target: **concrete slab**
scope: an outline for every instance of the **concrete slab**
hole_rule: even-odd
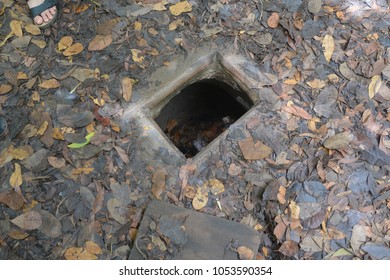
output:
[[[129,258],[132,259],[151,259],[156,258],[190,260],[238,260],[238,255],[233,248],[244,246],[250,249],[256,254],[258,250],[260,239],[259,234],[253,229],[243,224],[238,223],[195,211],[182,208],[163,202],[155,200],[150,203],[145,212],[138,232],[136,241]],[[155,246],[160,249],[155,256],[152,250]]]

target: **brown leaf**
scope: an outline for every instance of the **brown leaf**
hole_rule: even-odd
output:
[[[166,169],[157,169],[154,173],[152,177],[152,186],[151,191],[155,198],[161,200],[161,195],[165,190],[166,178],[167,174],[165,170]]]
[[[14,210],[19,210],[23,207],[24,203],[23,197],[19,194],[17,192],[11,191],[12,192],[0,193],[0,203],[4,203],[6,205],[10,208]]]
[[[97,186],[98,191],[92,206],[92,210],[95,214],[99,212],[102,209],[104,200],[105,193],[103,188],[100,184],[95,182],[95,183]]]
[[[58,44],[58,47],[57,47],[59,51],[61,51],[65,50],[70,47],[73,43],[73,38],[70,36],[66,36],[62,37]]]
[[[125,101],[128,102],[131,100],[133,90],[133,86],[134,80],[127,77],[126,77],[122,79],[122,95]]]
[[[125,223],[128,222],[127,212],[128,214],[128,208],[122,205],[122,203],[118,200],[114,198],[111,198],[107,203],[107,208],[109,212],[114,219],[121,224],[127,224]]]
[[[57,88],[61,85],[60,84],[57,79],[52,78],[54,79],[51,79],[44,81],[40,84],[38,85],[42,88],[47,89],[52,89]]]
[[[253,260],[255,256],[255,254],[252,250],[245,246],[239,246],[237,249],[237,253],[239,254],[239,258],[242,260]]]
[[[285,231],[286,233],[287,225],[282,221],[280,221],[275,227],[273,232],[276,238],[280,241],[284,239]]]
[[[253,138],[250,137],[243,141],[239,141],[239,146],[242,152],[245,159],[248,160],[258,160],[263,159],[267,157],[272,153],[272,149],[263,143],[264,142],[258,141],[254,142]]]
[[[51,157],[46,158],[48,159],[49,164],[55,168],[59,169],[65,166],[66,160],[63,158]]]
[[[42,217],[38,212],[34,211],[30,211],[30,212],[25,213],[11,220],[11,222],[18,226],[19,227],[26,230],[33,230],[39,228],[42,224]]]
[[[228,174],[231,176],[235,176],[239,175],[242,171],[242,168],[233,163],[231,163],[228,169]]]
[[[11,91],[12,90],[12,86],[11,86],[7,84],[1,84],[0,87],[0,95],[1,95],[5,94]]]
[[[29,235],[29,234],[23,231],[19,230],[12,230],[8,232],[8,236],[16,240],[22,240],[26,239]]]
[[[96,255],[102,254],[102,250],[99,245],[92,241],[87,241],[85,245],[85,249],[90,253]]]
[[[104,49],[108,47],[113,41],[111,33],[106,35],[98,35],[89,43],[88,48],[89,51],[99,51]]]
[[[278,202],[281,204],[285,204],[286,202],[286,197],[285,199],[286,192],[286,188],[284,186],[280,186],[278,191],[277,198]]]
[[[269,18],[268,17],[267,23],[270,28],[277,28],[279,24],[280,17],[278,13],[277,12],[273,12]]]
[[[61,223],[54,215],[49,212],[45,210],[39,210],[39,213],[42,217],[42,223],[40,227],[39,226],[39,231],[45,235],[51,238],[55,238],[59,237],[62,233],[62,227]]]
[[[21,37],[23,36],[22,25],[22,21],[17,20],[13,20],[10,22],[10,26],[12,31],[17,37]]]
[[[97,258],[97,256],[87,251],[86,249],[77,247],[71,247],[66,250],[64,255],[67,260],[96,260]]]
[[[75,43],[66,49],[63,53],[64,56],[71,56],[76,55],[82,52],[84,48],[82,44],[80,43]]]
[[[297,252],[298,254],[299,248],[298,243],[294,241],[290,240],[286,240],[281,246],[278,250],[280,252],[286,256],[291,257],[293,257]]]
[[[286,112],[291,114],[295,115],[304,119],[311,120],[312,118],[312,116],[303,109],[297,106],[293,105],[288,105],[281,108],[281,109]]]
[[[342,149],[347,147],[352,140],[353,140],[354,136],[352,133],[348,132],[342,132],[328,138],[323,144],[327,149]]]
[[[130,160],[128,155],[125,150],[118,146],[114,146],[114,148],[117,152],[122,161],[126,164],[129,164]]]

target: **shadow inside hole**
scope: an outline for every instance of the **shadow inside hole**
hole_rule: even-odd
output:
[[[233,88],[227,84],[215,79],[209,79],[193,83],[182,90],[165,105],[155,119],[156,122],[176,147],[188,158],[194,157],[199,152],[216,138],[232,124],[249,110],[253,105],[253,103],[244,91],[238,90]]]

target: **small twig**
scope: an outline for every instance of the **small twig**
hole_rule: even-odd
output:
[[[147,257],[141,250],[138,245],[138,241],[143,237],[144,237],[145,234],[142,234],[141,236],[135,239],[134,243],[135,247],[138,252],[143,258],[144,259],[145,259],[146,261]]]

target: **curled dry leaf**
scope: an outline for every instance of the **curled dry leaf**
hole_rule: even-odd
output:
[[[39,228],[42,224],[42,217],[38,212],[34,211],[30,211],[30,212],[25,213],[11,220],[11,222],[18,226],[19,227],[26,230],[33,230]]]
[[[5,94],[11,91],[12,90],[12,86],[11,86],[7,84],[3,84],[1,85],[0,86],[0,95]]]
[[[10,22],[10,26],[12,31],[17,37],[21,37],[23,36],[22,25],[22,21],[17,20],[13,20]]]
[[[237,252],[238,254],[240,259],[243,260],[253,260],[255,256],[255,254],[252,250],[245,246],[240,246],[237,248]]]

